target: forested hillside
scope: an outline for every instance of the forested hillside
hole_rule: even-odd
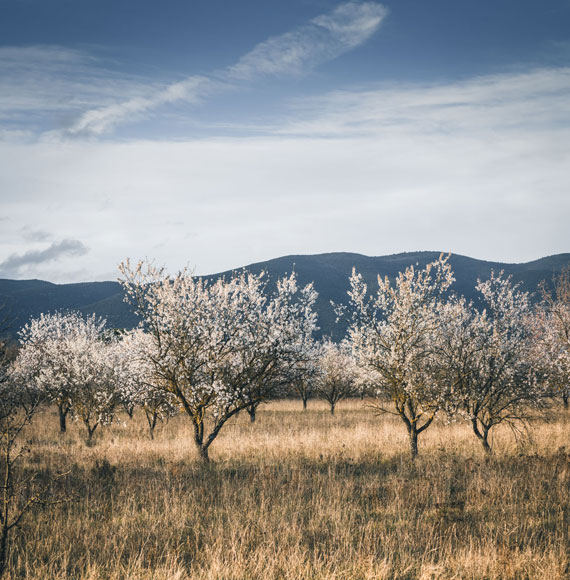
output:
[[[349,276],[353,267],[362,274],[371,288],[375,287],[377,275],[393,277],[413,263],[421,267],[440,256],[438,252],[416,252],[374,257],[351,253],[332,253],[313,255],[291,255],[249,265],[244,268],[255,273],[265,270],[273,280],[295,269],[302,285],[313,281],[319,296],[317,303],[321,333],[338,338],[343,334],[343,326],[335,323],[335,314],[329,302],[345,303]],[[106,318],[111,327],[130,328],[136,324],[137,320],[123,300],[123,294],[119,282],[90,282],[74,284],[58,284],[37,280],[14,280],[0,279],[0,304],[9,315],[12,335],[32,317],[42,312],[70,309],[77,309],[86,314],[95,313]],[[459,255],[452,255],[450,260],[456,280],[453,286],[454,291],[471,299],[477,300],[474,288],[478,278],[487,279],[491,271],[503,270],[528,291],[535,292],[541,280],[550,282],[554,274],[570,264],[570,252],[547,257],[527,263],[509,264],[479,260]],[[232,275],[229,271],[212,275],[207,278]]]

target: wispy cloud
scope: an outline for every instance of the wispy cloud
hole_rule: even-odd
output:
[[[82,115],[65,133],[69,135],[80,135],[84,134],[99,135],[104,133],[125,120],[131,121],[138,118],[145,113],[163,105],[183,100],[189,103],[195,103],[202,99],[213,87],[214,83],[206,77],[197,76],[169,85],[162,89],[155,91],[151,96],[140,96],[118,103],[114,103],[102,108],[91,109]]]
[[[9,277],[18,276],[23,269],[47,263],[53,262],[65,257],[85,255],[89,250],[81,241],[74,239],[65,239],[61,241],[52,243],[49,247],[42,250],[33,250],[20,254],[12,254],[0,264],[0,276]]]
[[[147,94],[88,110],[65,131],[69,135],[93,134],[99,135],[111,129],[118,124],[138,117],[163,105],[181,101],[195,104],[210,95],[227,91],[246,81],[254,81],[268,75],[300,75],[361,45],[376,31],[387,14],[387,9],[380,4],[373,2],[349,2],[340,5],[330,13],[319,16],[308,23],[284,34],[270,38],[258,45],[232,65],[220,71],[213,71],[210,75],[190,77],[154,90],[150,86]]]
[[[473,138],[484,131],[512,131],[518,128],[528,131],[532,128],[566,129],[570,116],[570,68],[547,68],[528,71],[485,76],[459,81],[427,85],[423,84],[382,86],[374,89],[349,91],[337,91],[324,96],[297,101],[290,119],[273,128],[276,134],[349,137],[384,134],[388,131],[400,133],[406,132],[445,135],[462,133]]]
[[[371,2],[349,2],[339,6],[329,14],[322,15],[312,20],[307,24],[285,34],[271,38],[260,44],[224,72],[229,79],[245,79],[249,80],[266,75],[298,75],[337,57],[362,44],[375,33],[388,12],[384,6]]]
[[[94,57],[77,50],[55,46],[4,47],[0,47],[0,120],[3,124],[0,135],[25,137],[30,127],[36,130],[52,129],[69,121],[70,117],[76,116],[86,109],[113,103],[119,94],[130,100],[141,96],[154,88],[149,81],[111,69],[109,62]]]

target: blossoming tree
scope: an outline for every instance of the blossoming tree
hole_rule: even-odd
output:
[[[442,403],[440,387],[432,373],[433,355],[433,340],[439,324],[436,312],[438,303],[443,300],[443,296],[454,280],[447,257],[441,256],[438,260],[428,264],[422,271],[410,266],[394,280],[378,277],[378,289],[371,296],[361,275],[353,271],[350,281],[349,298],[353,316],[348,335],[359,364],[372,370],[377,381],[376,388],[379,412],[394,413],[401,418],[408,432],[412,459],[418,454],[418,436],[429,427]],[[387,398],[394,404],[394,410],[384,404]]]
[[[21,380],[32,383],[45,394],[48,399],[56,404],[59,410],[61,432],[65,430],[68,411],[85,425],[90,441],[98,426],[111,421],[117,399],[114,386],[114,359],[109,342],[104,339],[105,321],[94,316],[84,318],[77,312],[43,314],[31,320],[20,332],[21,347],[16,363]]]
[[[474,432],[486,452],[492,452],[490,437],[491,430],[502,423],[508,425],[517,432],[524,426],[534,410],[542,406],[546,394],[540,370],[533,355],[535,344],[534,320],[528,294],[522,291],[501,273],[496,276],[493,272],[490,279],[484,282],[479,281],[477,288],[481,294],[485,308],[480,312],[463,299],[454,299],[439,309],[440,326],[437,338],[437,377],[445,393],[444,399],[448,409],[463,416],[470,421]]]
[[[569,409],[570,393],[570,269],[565,269],[555,278],[552,291],[548,290],[545,284],[542,285],[542,299],[536,312],[535,323],[537,331],[535,346],[536,346],[537,363],[544,365],[544,372],[547,377],[548,384],[554,393],[561,396],[565,409]]]
[[[160,377],[154,375],[154,367],[151,362],[156,355],[154,342],[151,335],[140,329],[135,330],[121,334],[120,339],[114,343],[115,373],[115,382],[117,394],[124,406],[130,408],[140,407],[144,413],[148,424],[150,438],[154,440],[154,432],[158,422],[175,415],[179,409],[178,401],[174,395],[167,390],[159,387],[161,381]]]
[[[153,386],[173,395],[192,422],[195,442],[199,455],[205,462],[209,461],[208,449],[226,422],[239,411],[269,398],[280,388],[291,381],[303,366],[298,364],[306,359],[308,338],[316,328],[316,315],[313,310],[316,294],[311,285],[300,288],[294,275],[278,280],[273,291],[269,291],[265,274],[255,275],[243,271],[227,280],[208,281],[191,275],[185,270],[171,277],[162,269],[140,262],[133,268],[128,261],[120,265],[123,286],[127,296],[141,317],[144,329],[152,338],[153,346],[147,359],[152,367]]]
[[[320,353],[316,364],[317,370],[315,378],[317,394],[329,403],[331,414],[334,415],[336,406],[340,401],[357,393],[357,384],[358,372],[355,361],[350,350],[350,346],[345,343],[338,345],[326,339],[321,346]]]

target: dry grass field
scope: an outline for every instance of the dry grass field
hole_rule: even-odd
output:
[[[297,401],[283,401],[260,407],[255,425],[244,412],[225,427],[211,449],[212,465],[204,466],[197,460],[188,423],[182,415],[157,428],[155,441],[149,441],[143,414],[98,432],[95,446],[85,446],[80,425],[71,425],[67,434],[59,436],[57,418],[49,409],[39,414],[27,434],[32,446],[24,466],[47,480],[51,474],[66,473],[54,486],[53,495],[71,494],[75,501],[30,512],[12,537],[7,579],[142,580],[333,579],[340,580],[391,579],[570,579],[570,418],[557,409],[550,422],[536,422],[531,440],[518,444],[507,429],[495,434],[495,456],[487,458],[467,425],[437,423],[420,436],[420,457],[411,463],[404,428],[397,417],[377,417],[360,401],[342,402],[333,418],[323,403],[311,401],[305,413]]]

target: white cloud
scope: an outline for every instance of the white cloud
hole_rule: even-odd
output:
[[[99,135],[111,129],[120,122],[132,121],[134,116],[149,112],[160,106],[178,101],[196,103],[209,95],[231,90],[235,82],[251,81],[266,75],[295,75],[302,74],[323,63],[333,59],[365,42],[377,29],[388,12],[382,5],[372,2],[348,2],[339,6],[331,13],[320,16],[294,30],[267,40],[254,47],[249,53],[240,58],[236,64],[220,71],[214,71],[208,76],[194,76],[148,92],[146,96],[139,96],[87,111],[66,132],[71,135],[84,134]]]
[[[387,9],[382,5],[371,2],[358,3],[350,2],[340,5],[329,14],[322,15],[314,19],[310,23],[285,34],[271,38],[257,46],[226,71],[230,79],[251,79],[264,75],[303,74],[308,70],[337,57],[346,52],[362,44],[374,34],[387,14]]]
[[[559,124],[563,130],[570,119],[570,101],[567,97],[570,90],[570,68],[556,68],[478,77],[466,80],[427,85],[387,86],[361,91],[338,91],[328,95],[298,102],[292,120],[274,129],[279,134],[321,136],[376,135],[385,131],[433,133],[462,133],[470,136],[490,130],[512,131],[518,128],[526,131],[543,127],[554,131]]]

